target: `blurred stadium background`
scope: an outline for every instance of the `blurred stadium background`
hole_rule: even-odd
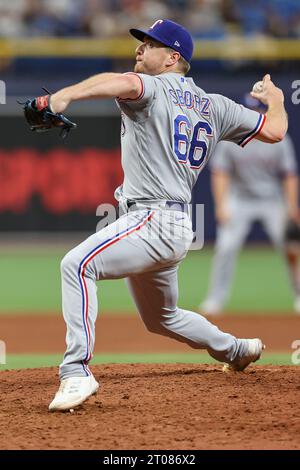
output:
[[[60,288],[59,263],[65,252],[95,230],[97,222],[96,209],[101,202],[113,202],[113,190],[122,180],[119,152],[120,117],[113,101],[84,102],[70,106],[68,114],[79,126],[63,143],[55,132],[38,136],[31,133],[24,121],[21,108],[15,101],[43,94],[42,87],[53,91],[97,73],[108,71],[126,71],[132,69],[135,43],[127,34],[130,27],[149,27],[157,18],[170,18],[183,24],[193,33],[196,47],[191,73],[196,83],[208,92],[224,94],[238,101],[266,73],[271,73],[273,81],[284,90],[290,122],[290,131],[300,159],[299,106],[292,103],[293,83],[300,78],[300,0],[127,0],[0,0],[0,79],[6,85],[6,100],[0,100],[1,139],[0,146],[0,277],[1,293],[0,312],[1,316],[32,314],[60,314]],[[289,315],[292,310],[292,297],[285,268],[280,256],[271,249],[261,229],[256,226],[249,236],[249,243],[239,259],[232,296],[227,310],[236,316],[245,313]],[[195,309],[206,292],[215,232],[215,225],[208,170],[204,170],[200,177],[194,192],[193,202],[205,204],[205,245],[203,251],[190,253],[180,269],[180,304]],[[101,293],[101,311],[111,314],[133,312],[134,308],[122,281],[106,281]]]

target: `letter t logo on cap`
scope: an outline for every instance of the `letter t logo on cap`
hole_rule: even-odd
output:
[[[152,29],[158,24],[164,23],[163,22],[163,20],[158,20],[148,29]]]

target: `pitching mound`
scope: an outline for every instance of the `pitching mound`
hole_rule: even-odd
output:
[[[223,374],[220,366],[169,364],[134,364],[120,365],[93,366],[94,375],[102,384],[100,392],[72,413],[49,413],[47,407],[58,387],[57,368],[11,371],[1,372],[0,433],[0,449],[199,449],[299,449],[300,390],[299,379],[299,367],[251,366],[243,373]]]

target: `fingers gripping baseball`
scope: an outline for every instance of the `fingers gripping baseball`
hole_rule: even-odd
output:
[[[250,93],[252,97],[258,99],[264,104],[268,106],[272,97],[276,96],[281,98],[282,102],[284,101],[282,90],[276,87],[272,81],[270,74],[266,74],[261,81],[256,82],[253,86],[251,93]]]

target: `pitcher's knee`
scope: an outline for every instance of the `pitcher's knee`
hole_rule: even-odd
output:
[[[158,320],[153,320],[153,319],[150,321],[144,321],[145,326],[149,332],[159,334],[161,334],[164,329],[164,328]]]
[[[143,308],[143,310],[140,310],[141,317],[143,321],[145,326],[149,332],[154,333],[166,335],[170,328],[170,325],[177,321],[177,307],[172,308],[159,308],[155,309]]]
[[[180,317],[179,313],[178,315],[177,307],[173,307],[175,308],[162,308],[161,313],[160,311],[159,317],[156,324],[156,329],[162,331],[164,331],[164,334],[172,330],[174,325],[176,325]]]
[[[72,250],[66,254],[62,260],[60,266],[62,275],[69,275],[73,273],[78,273],[78,271],[80,264],[80,260],[76,259],[79,258],[74,254],[74,250]]]

